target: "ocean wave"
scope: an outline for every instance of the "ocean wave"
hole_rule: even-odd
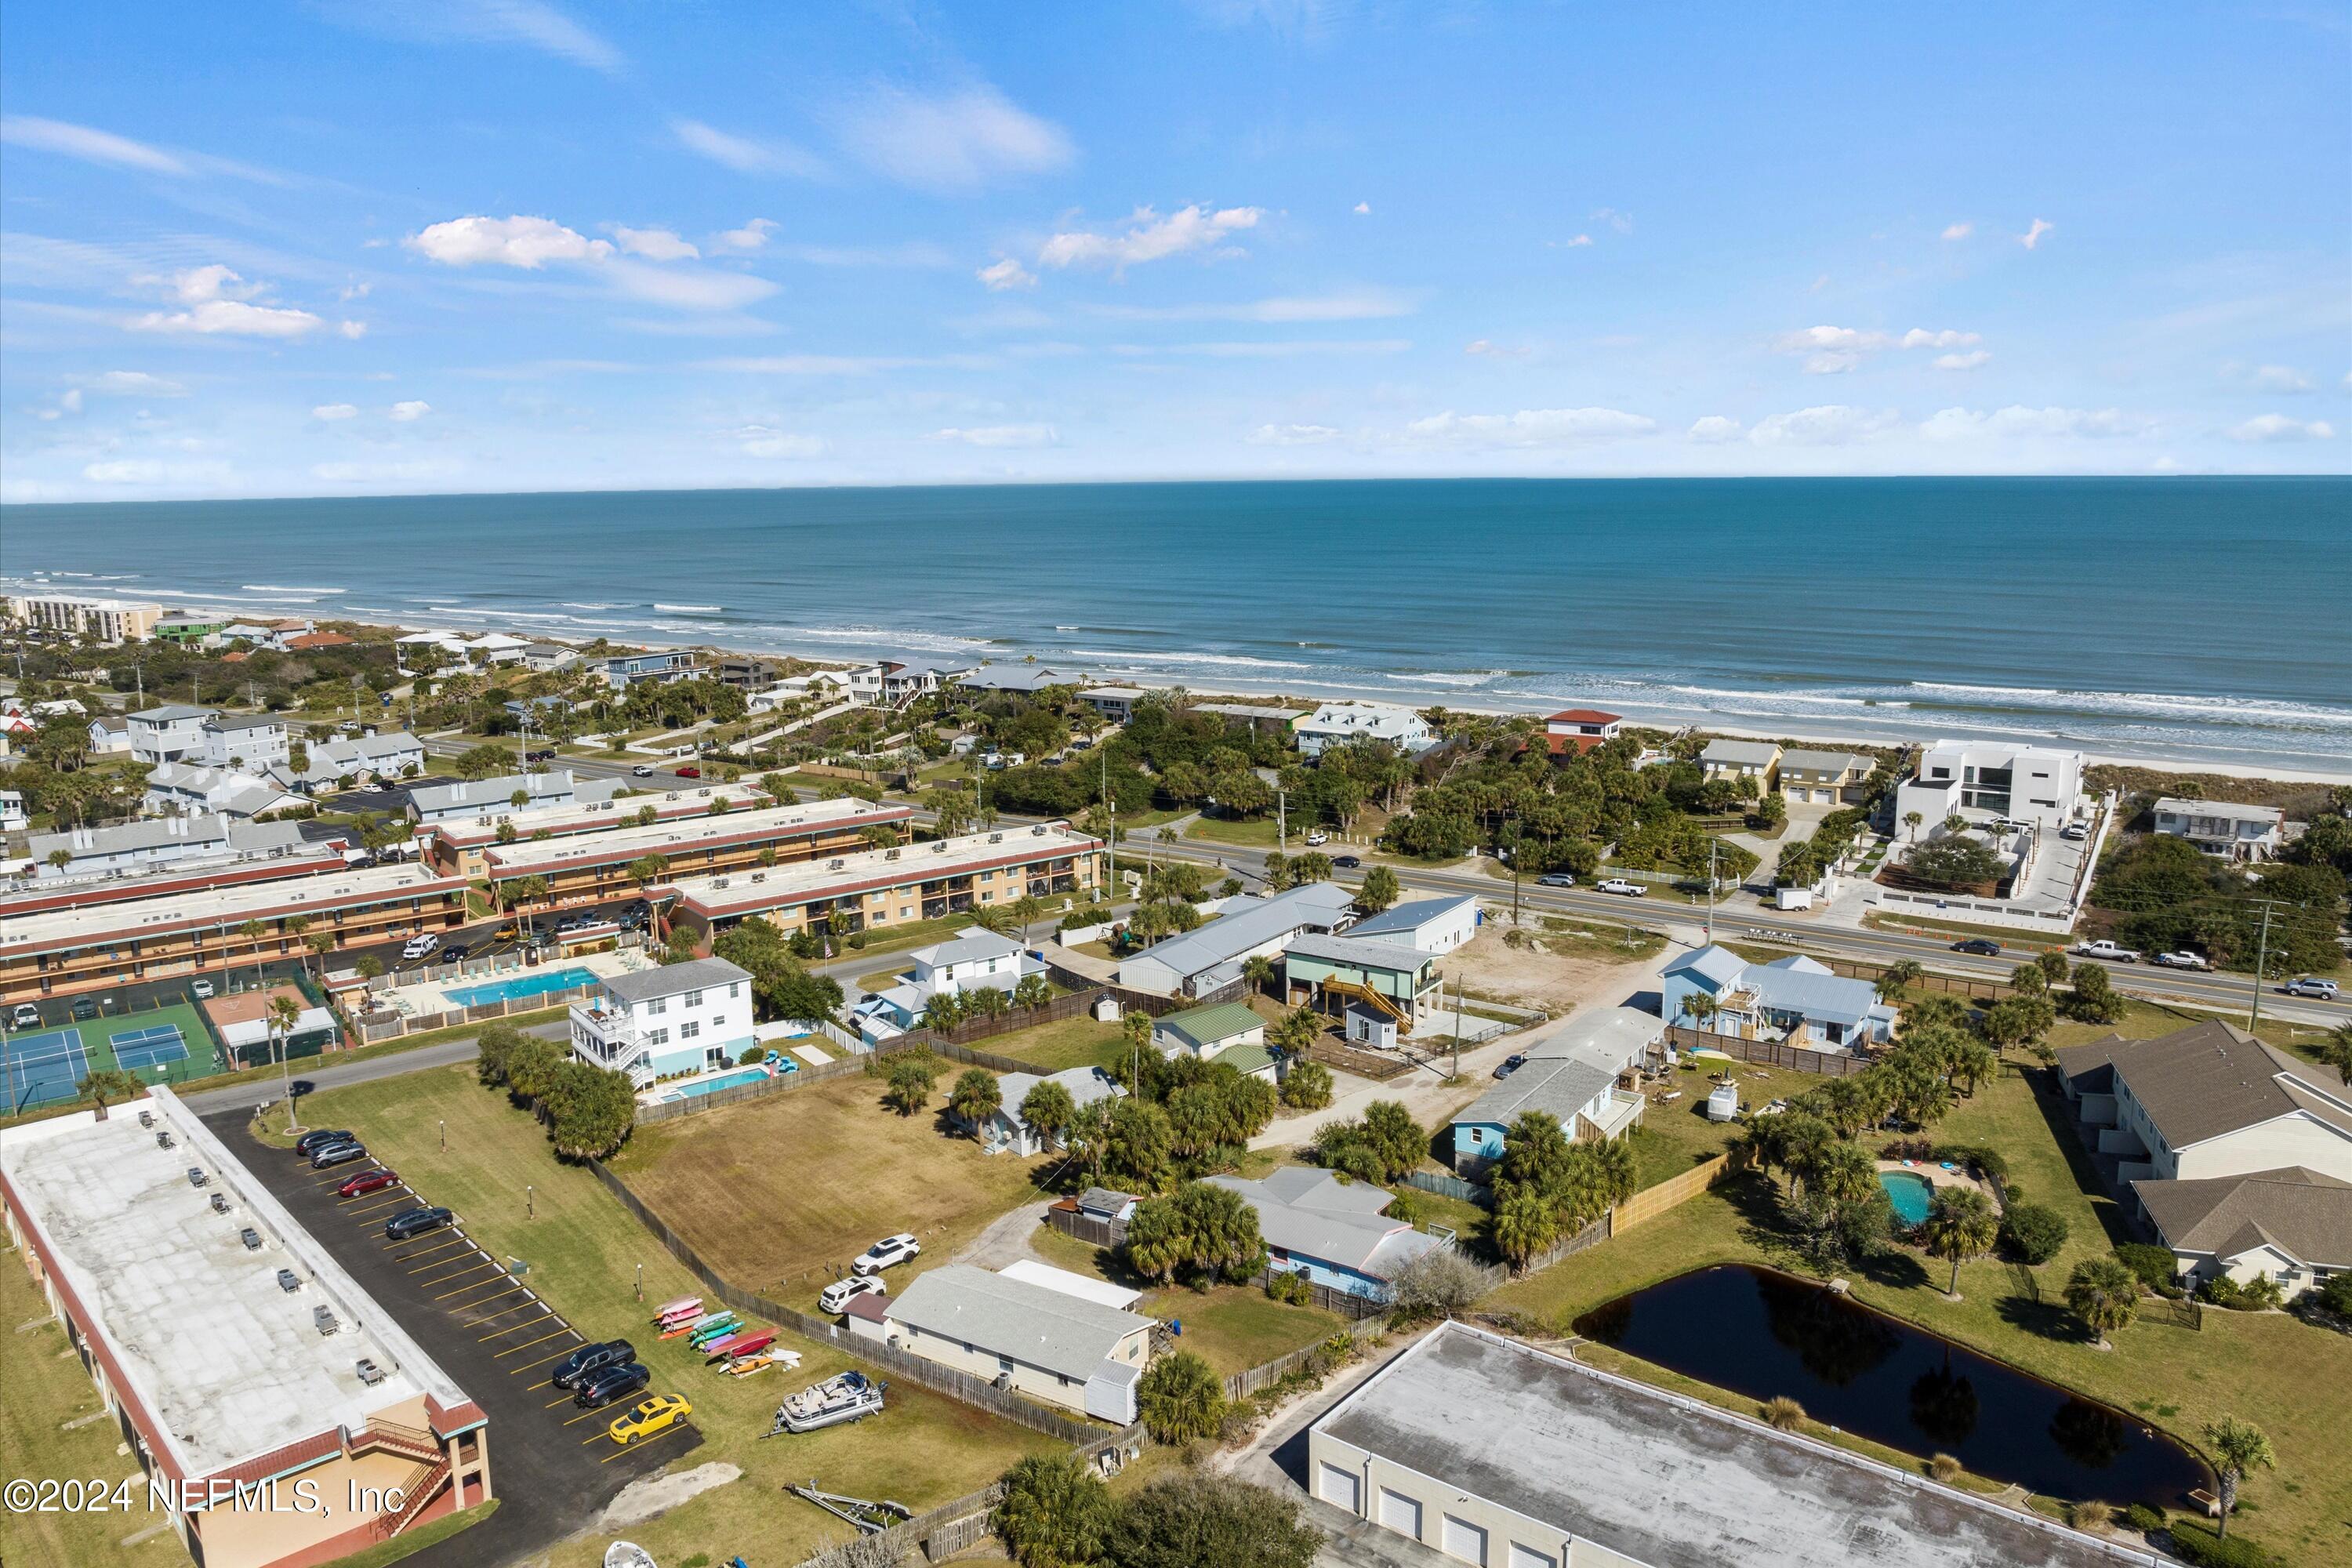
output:
[[[2330,729],[2352,727],[2352,708],[2279,700],[2179,694],[2074,690],[2050,688],[1985,686],[1962,683],[1916,681],[1904,688],[1917,693],[1948,694],[1959,706],[1997,708],[2008,706],[2079,713],[2087,718],[2125,715],[2167,718],[2183,721],[2310,725]]]
[[[1198,653],[1157,653],[1138,651],[1072,648],[1073,656],[1170,667],[1201,666],[1217,668],[1314,670],[1319,667],[1294,661],[1273,660],[1243,656]]]
[[[719,615],[725,613],[725,605],[716,605],[664,603],[656,601],[651,605],[656,611],[674,614]]]
[[[322,596],[339,595],[348,592],[343,587],[261,584],[240,584],[241,591],[260,594],[276,594]]]
[[[566,608],[579,609],[593,611],[604,611],[629,607],[627,602],[583,602],[564,601],[560,603]]]

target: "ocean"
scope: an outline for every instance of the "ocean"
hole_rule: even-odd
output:
[[[17,585],[158,599],[168,606],[283,611],[402,625],[719,646],[838,658],[910,651],[1020,658],[1204,691],[1347,695],[1529,711],[1597,704],[1642,721],[1708,724],[1805,738],[2032,737],[2105,755],[2287,769],[2352,769],[2352,479],[1483,480],[1193,483],[492,495],[0,508],[0,575]]]

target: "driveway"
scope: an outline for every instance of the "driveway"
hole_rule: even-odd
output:
[[[1043,1261],[1029,1243],[1055,1199],[1048,1198],[1023,1205],[994,1220],[952,1258],[951,1262],[972,1265],[992,1271],[1000,1270],[1008,1264],[1024,1259]]]

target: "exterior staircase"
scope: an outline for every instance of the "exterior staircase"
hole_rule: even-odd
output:
[[[1408,1014],[1391,998],[1371,987],[1357,983],[1332,978],[1322,981],[1321,988],[1326,994],[1335,994],[1362,1002],[1395,1021],[1400,1037],[1412,1033],[1412,1022]]]
[[[451,1466],[444,1454],[433,1463],[422,1467],[407,1484],[402,1506],[397,1511],[380,1516],[373,1528],[380,1540],[387,1540],[396,1536],[412,1523],[441,1491],[449,1478]]]

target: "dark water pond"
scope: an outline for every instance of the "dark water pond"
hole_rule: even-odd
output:
[[[2186,1491],[2212,1484],[2205,1468],[2189,1450],[2124,1412],[2090,1401],[1836,1296],[1818,1284],[1746,1266],[1721,1266],[1687,1274],[1601,1306],[1576,1321],[1578,1333],[1693,1378],[1762,1400],[1784,1394],[1798,1400],[1812,1418],[1910,1454],[1951,1453],[1972,1471],[2061,1499],[2184,1507]]]

